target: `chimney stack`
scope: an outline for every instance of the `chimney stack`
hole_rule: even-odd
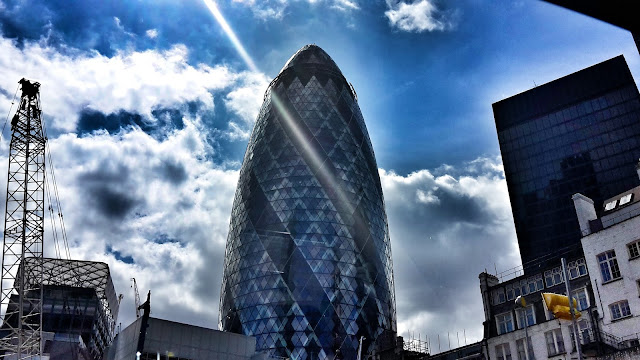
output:
[[[591,229],[589,223],[590,220],[596,220],[597,218],[593,200],[579,193],[577,193],[572,196],[572,200],[574,201],[574,205],[578,219],[581,232],[583,236],[589,235],[591,233]]]

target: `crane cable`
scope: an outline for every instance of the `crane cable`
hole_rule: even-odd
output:
[[[12,100],[10,108],[6,117],[6,119],[2,129],[2,133],[0,133],[0,141],[2,137],[2,134],[4,134],[4,131],[8,122],[9,117],[11,113],[14,103],[15,105],[15,100],[18,92],[20,88],[20,85],[18,85],[14,94],[14,96]]]
[[[50,148],[44,120],[42,117],[41,122],[45,144],[45,162],[48,160],[49,166],[45,164],[45,168],[48,168],[51,175],[55,203],[53,203],[51,195],[51,186],[45,171],[45,190],[49,203],[49,212],[53,237],[58,259],[65,260],[62,255],[66,256],[66,260],[71,260],[66,230],[62,213],[61,205]],[[60,254],[60,242],[57,229],[53,205],[55,205],[60,225],[60,231],[63,241],[64,254]],[[77,360],[78,356],[71,342],[69,342],[70,351],[73,356],[73,360]],[[80,283],[79,272],[77,269],[73,269],[73,277]],[[66,299],[66,289],[63,289],[63,295]],[[70,308],[68,304],[67,306],[68,310]]]
[[[58,238],[53,205],[57,211],[58,221],[60,225],[60,231],[63,242],[62,246],[65,254],[60,254],[57,256],[64,255],[68,261],[71,259],[66,228],[64,224],[64,220],[62,210],[55,174],[46,128],[44,123],[44,119],[42,119],[43,134],[45,139],[45,157],[48,161],[48,166],[51,177],[54,199],[55,203],[52,202],[51,195],[51,191],[47,191],[47,195],[49,200],[49,209],[52,220],[52,231],[54,235],[54,240],[57,246],[60,246]],[[48,190],[52,187],[49,184],[48,177],[45,176],[45,183]]]
[[[52,202],[49,186],[48,180],[45,176],[45,191],[49,205],[48,207],[53,239],[54,241],[56,256],[56,258],[61,259],[60,245],[58,236],[57,227],[55,223],[55,219],[53,207],[51,206]]]

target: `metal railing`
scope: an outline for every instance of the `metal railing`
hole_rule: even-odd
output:
[[[596,335],[592,329],[585,329],[580,332],[579,336],[581,344],[584,345],[590,344],[599,341],[617,350],[621,350],[633,347],[640,346],[640,333],[630,334],[622,337],[616,336],[600,329],[596,337]]]
[[[414,338],[411,338],[407,340],[406,339],[403,345],[403,350],[413,352],[427,354],[429,353],[429,348],[428,343],[429,342]]]
[[[640,346],[640,334],[638,331],[637,333],[626,335],[620,338],[622,343],[624,343],[626,348],[632,347],[636,347]]]

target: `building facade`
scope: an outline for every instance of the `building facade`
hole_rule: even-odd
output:
[[[373,150],[354,90],[329,55],[316,45],[307,45],[294,54],[270,85],[245,154],[233,206],[226,249],[220,305],[220,329],[256,337],[258,350],[271,350],[274,355],[298,359],[355,359],[362,338],[364,355],[374,353],[377,339],[393,338],[396,330],[394,284],[388,228],[381,186]]]
[[[640,278],[640,187],[636,187],[606,200],[596,208],[592,200],[580,194],[574,195],[573,199],[583,235],[582,244],[590,273],[592,286],[595,290],[597,310],[602,331],[617,342],[619,348],[636,347],[640,346]]]
[[[634,161],[640,157],[640,95],[624,58],[620,56],[614,58],[493,104],[494,114],[522,261],[525,273],[535,273],[564,257],[580,257],[580,231],[571,200],[572,195],[579,192],[598,202],[640,184],[638,178],[632,175]]]
[[[547,309],[542,297],[542,293],[566,294],[565,278],[560,263],[545,269],[540,273],[519,276],[502,282],[495,276],[485,272],[480,274],[480,284],[485,314],[484,330],[485,352],[488,359],[506,360],[511,359],[523,360],[546,359],[568,359],[577,358],[577,350],[571,321],[555,319],[552,313]],[[603,338],[603,334],[597,323],[598,315],[585,258],[579,258],[568,261],[567,268],[573,298],[577,301],[577,309],[581,314],[577,320],[578,334],[584,358],[594,358],[614,352],[616,344],[610,338]],[[518,295],[524,297],[527,304],[524,308],[514,303]],[[525,332],[528,336],[525,341]]]
[[[83,360],[101,360],[113,340],[119,304],[107,264],[100,262],[55,259],[45,258],[40,266],[37,258],[26,258],[21,266],[27,275],[26,282],[38,281],[36,269],[42,266],[43,272],[42,310],[43,354],[50,360],[78,359]],[[18,296],[14,295],[8,307],[19,307]],[[17,318],[9,317],[4,322],[17,326]]]

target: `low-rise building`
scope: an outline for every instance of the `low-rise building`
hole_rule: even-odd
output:
[[[277,359],[266,352],[256,352],[256,338],[249,336],[155,318],[150,317],[151,305],[151,292],[149,291],[146,301],[137,308],[142,311],[142,315],[126,328],[116,335],[112,345],[104,359],[109,360],[205,360],[214,359],[237,360],[256,360]]]
[[[566,294],[565,277],[560,263],[535,274],[517,276],[508,280],[502,281],[496,276],[483,272],[479,276],[485,316],[484,328],[485,352],[489,359],[505,360],[516,359],[520,360],[547,359],[570,359],[577,356],[571,322],[555,319],[545,306],[542,296],[545,292],[560,294]],[[605,345],[596,337],[593,319],[594,300],[585,258],[569,259],[567,269],[573,296],[577,299],[578,306],[581,316],[577,321],[582,347],[586,356],[595,356]],[[526,308],[516,304],[515,299],[520,295],[526,300]]]
[[[636,347],[640,345],[640,263],[640,187],[636,187],[605,201],[597,212],[593,200],[576,193],[573,198],[583,237],[581,241],[595,294],[599,325],[603,334],[618,342],[618,348]]]
[[[168,359],[177,360],[206,360],[213,359],[244,360],[267,359],[266,354],[256,354],[256,341],[254,337],[195,326],[151,317],[145,320],[140,317],[117,335],[106,359],[111,360],[131,360],[135,359],[146,360]],[[135,357],[138,351],[140,356]]]

